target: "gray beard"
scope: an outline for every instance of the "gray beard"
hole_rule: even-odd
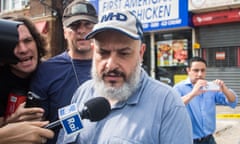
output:
[[[138,86],[138,84],[140,80],[141,67],[140,63],[137,64],[130,77],[130,79],[125,82],[124,83],[121,87],[117,88],[105,85],[103,80],[97,75],[96,66],[95,68],[95,63],[93,60],[92,75],[94,84],[94,88],[97,94],[104,97],[115,100],[120,101],[124,101],[126,100],[134,93]]]

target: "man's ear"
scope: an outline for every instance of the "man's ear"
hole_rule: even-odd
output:
[[[94,40],[91,39],[90,42],[91,40],[90,46],[93,51],[95,46],[94,45]]]
[[[67,28],[66,27],[62,28],[65,30],[63,31],[64,37],[65,41],[66,40],[68,36],[66,30],[67,32]]]
[[[140,55],[143,60],[143,58],[146,48],[146,44],[142,43],[141,46],[140,51]]]

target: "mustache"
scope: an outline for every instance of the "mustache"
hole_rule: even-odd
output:
[[[122,72],[116,69],[110,71],[106,71],[103,73],[103,77],[108,76],[121,76],[125,78],[125,74]]]

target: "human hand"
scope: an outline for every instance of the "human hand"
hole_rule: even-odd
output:
[[[217,79],[216,80],[212,81],[220,87],[220,91],[222,91],[226,88],[227,88],[224,82],[224,81]]]
[[[217,83],[215,84],[219,85],[220,89],[220,91],[222,91],[226,97],[229,102],[236,102],[236,97],[238,96],[234,94],[236,93],[234,93],[230,90],[228,88],[225,84],[224,81],[217,79],[212,82]]]
[[[195,96],[199,95],[205,91],[201,88],[207,85],[207,81],[202,79],[199,79],[194,86],[191,92],[193,96],[194,95]]]
[[[44,110],[43,109],[39,107],[25,108],[25,102],[21,104],[20,104],[15,112],[8,117],[6,119],[6,123],[9,123],[23,121],[39,121],[43,119]]]
[[[44,126],[48,124],[50,122],[46,121],[40,121],[30,122],[24,121],[26,122],[20,122],[7,124],[7,125],[1,128],[0,129],[0,143],[15,144],[39,144],[46,143],[47,139],[53,138],[54,134],[54,132],[48,129],[42,128]]]

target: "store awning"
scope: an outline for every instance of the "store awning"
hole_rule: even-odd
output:
[[[233,22],[239,22],[240,20],[240,9],[234,9],[230,10],[224,10],[220,11],[212,12],[205,13],[195,14],[192,19],[193,21],[194,26],[201,26],[206,25],[217,24]]]

